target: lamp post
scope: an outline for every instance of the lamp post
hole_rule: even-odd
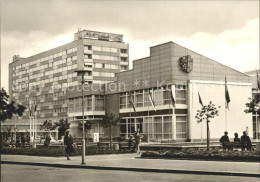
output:
[[[85,81],[84,80],[84,74],[89,71],[85,70],[77,70],[74,72],[77,72],[77,76],[81,76],[82,78],[82,82],[81,80],[82,86],[82,124],[83,122],[82,127],[83,127],[82,132],[82,137],[83,135],[82,140],[82,164],[85,164],[85,128],[84,113],[84,97],[83,86]]]

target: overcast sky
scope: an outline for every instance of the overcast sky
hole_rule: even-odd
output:
[[[129,1],[91,1],[75,0],[71,1],[59,0],[2,0],[1,7],[1,79],[2,87],[8,88],[8,65],[12,60],[13,54],[18,54],[22,57],[27,57],[73,41],[74,34],[79,28],[84,29],[123,34],[125,42],[130,43],[130,61],[149,56],[149,47],[166,42],[172,41],[240,71],[242,72],[259,68],[259,1],[193,1]]]

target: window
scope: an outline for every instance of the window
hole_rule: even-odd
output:
[[[102,68],[102,64],[100,63],[96,63],[94,64],[95,68]]]
[[[135,94],[135,106],[138,107],[143,107],[143,90],[139,91],[136,91]]]
[[[260,139],[260,115],[258,113],[254,112],[252,113],[253,119],[253,139]],[[254,93],[252,94],[252,98],[254,98],[257,93],[258,92],[253,91]]]
[[[176,138],[179,139],[185,139],[187,136],[187,116],[176,116]]]
[[[171,94],[172,94],[170,89],[164,89],[163,92],[163,105],[167,105],[171,104]]]
[[[92,55],[90,54],[84,54],[84,59],[92,59]]]
[[[99,95],[95,95],[95,110],[98,111],[103,111],[104,109],[104,96]]]
[[[123,62],[127,62],[127,58],[125,57],[120,57],[121,61]]]
[[[144,104],[145,108],[147,106],[152,106],[152,105],[149,94],[148,90],[145,90],[144,93]]]
[[[120,50],[122,54],[127,54],[127,49],[122,49]]]
[[[85,106],[84,110],[89,111],[93,110],[92,109],[92,95],[88,96],[85,96],[84,98],[85,102]]]
[[[120,122],[120,135],[123,136],[127,136],[127,125],[126,121],[128,120],[125,119],[121,119]]]
[[[162,140],[162,117],[154,117],[154,139],[160,140],[161,138]]]
[[[84,45],[84,50],[92,50],[92,46],[88,45]]]
[[[186,89],[186,85],[176,85],[176,90],[175,88],[176,94],[176,104],[186,104],[186,92],[187,94]]]
[[[120,109],[125,109],[126,107],[126,93],[121,93],[120,96]]]
[[[121,70],[125,70],[123,71],[127,70],[127,66],[125,66],[121,65]]]

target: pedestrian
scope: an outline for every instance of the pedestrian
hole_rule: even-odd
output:
[[[234,142],[240,142],[241,141],[239,137],[238,138],[238,133],[234,133],[235,139],[234,137]]]
[[[135,133],[135,143],[137,151],[137,154],[140,154],[140,147],[139,149],[140,141],[140,136],[141,138],[139,128]]]
[[[133,147],[133,137],[134,136],[130,135],[128,141],[128,146],[131,151]]]
[[[244,151],[246,147],[247,149],[248,150],[252,150],[253,148],[252,149],[252,144],[250,139],[249,136],[248,136],[246,131],[244,131],[243,134],[243,136],[241,136],[242,148],[243,152]]]
[[[70,131],[68,130],[67,129],[66,134],[64,138],[64,143],[67,159],[68,160],[70,160],[69,155],[70,157],[70,155],[73,151],[73,139],[71,135],[70,136]]]
[[[227,145],[227,144],[229,141],[228,133],[229,132],[225,131],[223,136],[220,138],[220,142],[222,143],[223,149],[224,150],[228,148]]]
[[[45,140],[45,144],[48,148],[50,145],[51,137],[49,132]]]

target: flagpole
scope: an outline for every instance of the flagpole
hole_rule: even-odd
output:
[[[35,111],[35,136],[37,139],[37,111]]]
[[[225,129],[227,132],[227,106],[228,108],[227,103],[225,103],[226,107],[225,108]]]
[[[149,138],[150,140],[149,135],[149,125],[150,119],[149,106],[150,102],[148,105],[148,117],[147,130],[147,136],[148,134],[147,139],[149,143]],[[148,91],[148,95],[147,95],[149,98],[149,88]]]
[[[29,113],[29,118],[30,124],[29,129],[30,127],[30,139],[32,135],[31,130],[32,129],[31,126],[31,115],[30,117],[31,113]]]

